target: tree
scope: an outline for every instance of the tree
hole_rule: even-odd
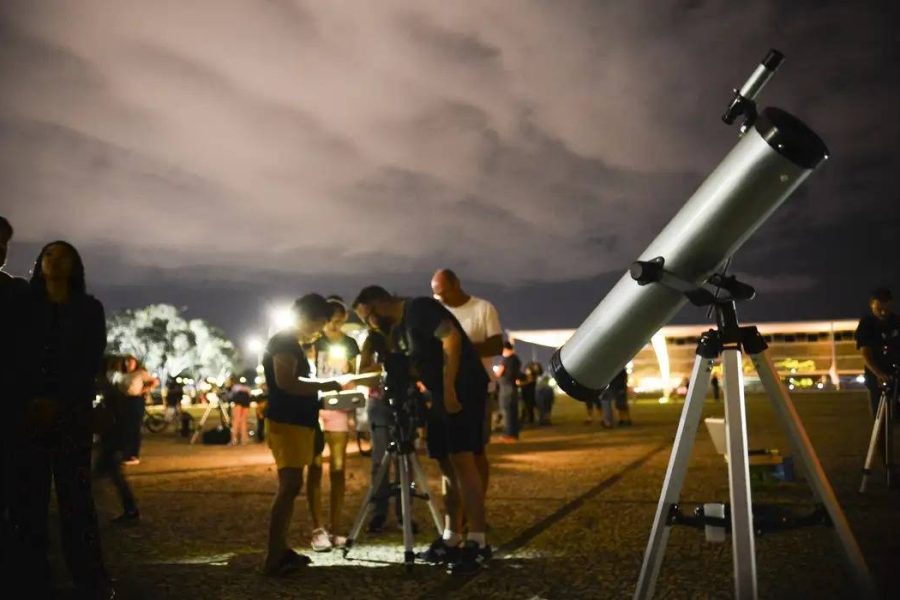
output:
[[[143,308],[126,310],[111,316],[107,323],[108,351],[115,354],[136,356],[148,369],[157,372],[164,386],[168,377],[186,373],[198,379],[212,378],[220,381],[232,372],[237,352],[233,343],[225,337],[224,333],[200,319],[186,320],[175,306],[165,304],[154,304]]]

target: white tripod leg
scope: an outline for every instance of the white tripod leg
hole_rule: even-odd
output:
[[[231,420],[230,415],[228,410],[225,406],[224,403],[220,402],[219,405],[220,416],[221,420],[225,427],[231,427]],[[233,407],[233,403],[231,406]]]
[[[722,352],[727,450],[731,509],[732,540],[735,582],[735,593],[738,600],[757,599],[756,558],[749,470],[747,426],[746,428],[746,408],[743,385],[742,354],[738,349],[727,349]]]
[[[869,598],[878,598],[877,589],[855,538],[799,417],[792,401],[768,353],[764,352],[751,356],[758,374],[782,424],[789,436],[803,463],[814,493],[827,510],[835,532],[843,548],[861,596]]]
[[[389,466],[393,456],[393,452],[385,451],[378,469],[375,476],[372,480],[363,502],[358,511],[347,539],[344,551],[345,558],[358,538],[362,528],[363,524],[371,511],[374,502],[373,498],[377,492],[381,487],[382,482],[388,473]]]
[[[861,484],[859,489],[859,493],[865,493],[873,462],[878,440],[882,431],[882,426],[886,409],[886,404],[885,395],[881,394],[878,406],[871,436],[864,465]]]
[[[412,467],[415,482],[420,492],[426,496],[429,510],[437,530],[438,535],[443,534],[443,525],[441,516],[435,504],[434,499],[430,492],[428,484],[427,478],[415,454],[410,454],[410,463]]]
[[[195,444],[200,437],[202,433],[203,428],[211,412],[213,407],[211,403],[207,405],[207,406],[202,417],[197,426],[191,438],[190,443],[191,445]]]
[[[682,412],[653,524],[637,586],[634,595],[635,600],[646,600],[652,598],[656,582],[664,557],[671,526],[668,522],[671,508],[678,502],[695,440],[710,379],[710,375],[714,360],[705,358],[698,355],[695,360],[687,396]]]
[[[399,454],[399,471],[402,518],[403,535],[405,551],[404,556],[404,561],[408,571],[411,568],[415,557],[414,550],[414,538],[412,528],[412,510],[410,480],[409,474],[410,470],[409,454]]]

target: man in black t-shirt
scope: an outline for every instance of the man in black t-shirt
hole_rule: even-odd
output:
[[[309,380],[310,370],[305,344],[312,343],[332,314],[332,308],[324,298],[317,294],[307,294],[294,303],[293,310],[296,322],[291,329],[277,333],[269,341],[262,361],[269,393],[267,412],[267,430],[266,440],[275,460],[278,472],[278,490],[272,506],[267,555],[263,566],[263,574],[277,576],[310,563],[308,558],[293,551],[288,543],[287,538],[295,498],[299,495],[303,482],[303,469],[313,463],[315,434],[319,413],[318,392],[342,390],[342,386],[335,381]]]
[[[429,455],[437,461],[448,484],[445,491],[446,526],[443,533],[421,557],[432,562],[450,562],[450,573],[469,573],[479,569],[482,562],[490,556],[490,548],[485,541],[484,489],[474,456],[484,450],[483,432],[487,384],[488,379],[478,353],[455,317],[437,301],[428,297],[410,298],[395,297],[380,286],[371,286],[362,290],[352,306],[363,323],[388,335],[390,348],[409,357],[415,379],[422,382],[432,398],[427,425]],[[465,544],[460,548],[463,512],[469,528]]]
[[[893,299],[891,291],[887,288],[878,288],[871,293],[869,304],[870,313],[860,320],[856,333],[857,348],[861,350],[865,363],[865,382],[870,394],[870,401],[873,418],[876,413],[881,392],[886,386],[897,385],[897,371],[900,366],[900,317],[892,311]]]

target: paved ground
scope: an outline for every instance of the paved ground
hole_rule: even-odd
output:
[[[124,598],[507,598],[540,599],[630,597],[636,582],[681,405],[644,402],[633,407],[634,427],[608,431],[582,425],[582,406],[562,398],[553,427],[526,430],[520,444],[490,446],[493,474],[489,491],[489,539],[502,556],[477,578],[451,579],[439,569],[423,565],[407,575],[402,567],[402,546],[399,531],[364,539],[347,561],[338,553],[314,555],[314,566],[285,579],[273,580],[257,575],[276,475],[267,450],[259,445],[236,448],[189,446],[170,433],[147,437],[143,464],[127,468],[145,516],[136,528],[118,529],[106,523],[119,510],[111,489],[101,481],[96,485],[105,551],[111,572],[119,579]],[[877,477],[866,497],[854,493],[869,433],[864,397],[858,394],[799,395],[797,406],[885,597],[898,597],[895,569],[900,553],[900,492],[887,491]],[[767,598],[837,598],[857,596],[832,531],[819,527],[761,537],[757,541],[760,597]],[[732,597],[730,544],[706,544],[700,531],[676,527],[660,577],[657,598]],[[683,497],[685,504],[727,499],[727,474],[705,431],[701,431]],[[750,398],[751,447],[788,448],[764,399]],[[754,498],[803,508],[812,506],[803,482],[756,487]],[[351,521],[368,483],[368,458],[350,456],[346,520]],[[292,534],[298,551],[306,547],[310,532],[304,498],[300,498]],[[419,524],[429,523],[424,505],[416,507]],[[708,402],[705,412],[718,417],[722,405]],[[437,490],[436,471],[427,459],[422,459]],[[423,546],[434,536],[425,526],[419,540]]]

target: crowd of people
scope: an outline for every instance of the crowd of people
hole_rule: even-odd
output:
[[[389,355],[405,355],[422,406],[419,425],[429,457],[435,460],[442,476],[444,524],[440,534],[417,558],[446,566],[451,575],[477,572],[491,558],[485,506],[491,471],[486,450],[490,441],[517,442],[522,426],[550,425],[554,394],[550,379],[539,362],[522,363],[511,340],[504,340],[498,311],[490,302],[467,293],[455,272],[442,268],[431,277],[432,296],[399,297],[376,285],[363,288],[349,307],[339,296],[304,295],[293,304],[293,325],[269,338],[261,361],[266,385],[265,440],[277,468],[277,488],[271,509],[263,574],[279,576],[312,562],[288,542],[295,501],[305,485],[314,551],[327,551],[346,544],[348,531],[343,520],[347,446],[355,424],[355,410],[322,410],[318,395],[349,389],[342,375],[372,373],[365,413],[371,434],[372,479],[389,445],[391,410],[379,381]],[[49,597],[48,519],[51,485],[55,486],[64,555],[79,598],[110,598],[116,595],[103,561],[97,517],[91,490],[92,450],[95,435],[99,436],[94,472],[109,476],[123,505],[115,523],[133,523],[141,518],[137,503],[121,466],[139,463],[146,396],[160,384],[135,356],[105,357],[106,327],[103,305],[87,292],[85,268],[77,249],[63,240],[46,244],[37,255],[29,281],[0,273],[0,323],[4,337],[0,347],[10,431],[1,437],[0,527],[3,574],[24,577],[35,586],[31,597]],[[874,404],[885,386],[895,379],[900,361],[900,319],[892,311],[891,291],[880,288],[871,295],[870,314],[861,321],[856,338],[866,363],[866,380]],[[588,409],[588,423],[599,407],[602,427],[630,426],[627,373],[623,369]],[[233,378],[227,386],[232,418],[230,438],[232,445],[247,444],[251,389]],[[368,531],[383,532],[390,514],[386,479],[376,494]],[[362,347],[343,331],[351,311],[368,330]],[[0,267],[4,264],[14,229],[0,216]],[[328,518],[323,514],[323,475],[326,455],[330,485]],[[175,410],[183,392],[169,381],[166,410]],[[96,392],[102,392],[103,410],[95,409]]]

